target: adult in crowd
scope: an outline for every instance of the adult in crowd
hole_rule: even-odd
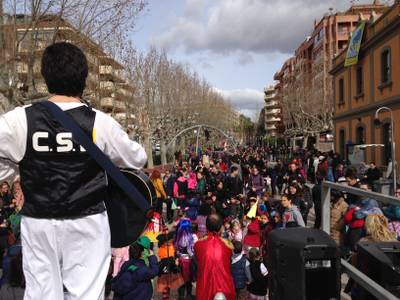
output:
[[[317,182],[312,189],[312,198],[314,205],[315,217],[314,228],[319,229],[320,229],[321,225],[322,207],[322,201],[321,197],[322,191],[322,184],[325,178],[325,175],[320,172],[317,172],[316,177],[316,182]]]
[[[361,186],[357,177],[357,173],[355,169],[351,169],[351,168],[346,171],[345,176],[348,186],[355,188],[359,188]],[[347,194],[346,201],[349,205],[354,205],[358,202],[359,198],[358,196],[351,194]]]
[[[235,300],[235,288],[231,271],[231,260],[233,247],[231,243],[222,239],[219,235],[222,228],[222,218],[214,213],[207,218],[207,227],[208,233],[207,237],[197,242],[194,246],[195,258],[197,262],[197,274],[196,299],[201,300],[213,300],[215,295],[219,292],[223,293],[227,300]]]
[[[11,192],[9,183],[6,181],[5,181],[1,184],[0,191],[0,199],[2,203],[0,204],[5,205],[9,205],[11,202],[12,198],[12,194]]]
[[[169,224],[173,222],[173,215],[174,213],[172,207],[174,188],[174,183],[176,178],[174,176],[169,170],[166,170],[164,176],[163,180],[167,197],[165,201],[166,201],[167,209],[167,213],[166,220]]]
[[[283,227],[305,227],[305,223],[304,222],[301,214],[299,210],[292,202],[289,196],[287,195],[282,195],[281,198],[281,204],[284,209],[282,220],[283,222]]]
[[[228,197],[242,195],[243,193],[243,183],[241,179],[239,177],[239,168],[235,166],[232,166],[230,170],[230,175],[226,178],[225,182],[225,186],[228,191]]]
[[[255,196],[259,199],[260,199],[264,191],[265,186],[264,179],[262,175],[257,167],[253,167],[252,171],[249,178],[249,186],[250,190],[249,192],[250,194]]]
[[[284,177],[285,182],[289,185],[294,182],[300,184],[304,184],[306,181],[304,177],[301,173],[296,162],[292,162],[289,164],[289,168],[287,172]]]
[[[24,300],[36,299],[51,300],[64,298],[85,300],[104,299],[104,285],[110,264],[111,253],[110,244],[110,231],[104,203],[106,192],[106,180],[104,172],[92,158],[71,139],[72,134],[67,132],[39,102],[30,106],[16,108],[0,117],[0,156],[18,164],[25,201],[22,210],[21,230],[23,257],[23,265],[26,282]],[[88,74],[88,64],[85,56],[79,48],[69,43],[61,42],[47,47],[42,55],[41,72],[51,95],[49,100],[58,106],[77,122],[88,136],[94,137],[97,145],[118,167],[136,169],[143,167],[147,159],[144,148],[132,141],[117,122],[106,114],[88,107],[81,99]]]
[[[344,220],[344,216],[348,208],[348,205],[344,199],[342,192],[335,190],[331,190],[331,205],[330,228],[330,234],[338,246],[343,246],[343,235],[345,224]]]
[[[155,206],[156,211],[161,214],[162,212],[163,202],[164,204],[166,197],[167,199],[167,195],[165,191],[163,182],[161,178],[161,172],[155,169],[152,173],[150,177],[150,179],[156,191],[156,196],[157,198]]]
[[[372,189],[372,190],[376,192],[378,191],[375,181],[379,180],[382,176],[382,172],[378,169],[375,163],[376,162],[370,162],[370,166],[366,172],[365,171],[364,179]]]

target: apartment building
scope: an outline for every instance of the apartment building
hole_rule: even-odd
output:
[[[278,81],[281,89],[283,116],[288,135],[302,135],[294,130],[295,134],[291,134],[289,130],[298,127],[304,122],[312,124],[308,134],[314,130],[313,134],[318,140],[318,135],[333,130],[333,95],[332,76],[328,73],[332,68],[332,60],[346,48],[350,35],[362,20],[376,19],[389,8],[378,1],[374,1],[370,4],[352,5],[346,12],[336,12],[332,10],[315,23],[311,35],[304,40],[295,51],[294,57],[285,62],[280,71],[275,74],[274,79]],[[292,69],[289,77],[283,74],[288,72],[288,64]],[[297,120],[292,117],[297,115]]]
[[[279,125],[282,121],[281,113],[282,113],[279,101],[277,97],[278,95],[277,91],[274,86],[269,86],[264,89],[264,102],[265,100],[264,112],[265,128],[267,136],[276,137],[280,134],[278,134]]]
[[[10,62],[9,69],[15,68],[17,87],[22,91],[27,90],[33,81],[36,91],[45,96],[48,92],[45,83],[40,74],[40,61],[42,53],[46,46],[56,41],[67,41],[76,44],[84,51],[88,61],[89,73],[87,84],[83,97],[95,107],[111,114],[127,128],[129,122],[134,116],[129,112],[132,105],[134,87],[124,70],[122,65],[110,56],[97,44],[74,28],[70,23],[53,15],[45,16],[38,20],[34,28],[30,27],[30,17],[25,15],[17,15],[16,18],[9,16],[5,18],[4,32],[5,38],[5,58]]]

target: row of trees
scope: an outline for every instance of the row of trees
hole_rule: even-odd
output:
[[[203,79],[187,65],[175,62],[168,58],[166,53],[153,48],[146,53],[137,52],[128,37],[134,28],[137,19],[146,7],[146,1],[142,0],[0,0],[0,111],[45,97],[48,93],[39,85],[38,71],[40,64],[40,52],[46,45],[62,39],[71,40],[64,33],[66,24],[70,24],[73,30],[73,39],[86,53],[89,59],[101,64],[96,56],[97,52],[105,53],[124,67],[123,71],[126,82],[130,87],[123,97],[125,111],[120,122],[130,133],[142,141],[149,155],[149,166],[153,165],[152,152],[155,144],[160,145],[162,164],[167,161],[167,143],[182,129],[194,124],[210,124],[228,132],[238,124],[232,124],[237,118],[231,106]],[[93,86],[88,85],[85,95],[95,105],[101,105],[101,84]],[[115,98],[120,88],[117,82],[109,82],[115,88],[111,96]],[[98,78],[100,65],[96,71],[90,70],[94,78]],[[21,73],[21,67],[26,67],[25,72]]]
[[[188,65],[175,62],[168,58],[165,52],[153,48],[147,53],[138,53],[132,47],[131,51],[127,51],[123,61],[131,80],[135,85],[134,101],[135,105],[134,114],[139,117],[140,126],[135,127],[135,133],[143,138],[143,142],[150,155],[151,151],[152,140],[160,144],[161,160],[162,165],[167,162],[167,146],[169,141],[173,139],[175,135],[185,128],[198,124],[206,124],[215,126],[230,133],[234,125],[235,112],[219,93],[215,91],[205,79],[201,79],[197,73],[192,71]],[[153,164],[151,154],[149,160],[149,165]]]

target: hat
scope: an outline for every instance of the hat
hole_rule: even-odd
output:
[[[161,234],[157,236],[158,244],[160,246],[165,243],[168,239],[168,234]]]
[[[318,160],[319,159],[321,161],[325,159],[325,157],[323,156],[319,156]]]
[[[140,245],[145,249],[150,249],[150,245],[151,243],[150,239],[146,236],[141,236],[137,239],[136,243]]]
[[[258,204],[258,200],[256,200],[256,203],[252,205],[252,206],[247,214],[247,217],[251,219],[256,217]]]

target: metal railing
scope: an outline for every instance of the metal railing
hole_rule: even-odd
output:
[[[400,205],[400,199],[394,197],[381,194],[347,186],[341,184],[324,181],[322,185],[322,195],[321,199],[322,211],[322,229],[330,235],[330,219],[331,189],[337,190],[351,194],[375,200],[387,204]],[[395,300],[400,299],[394,295],[355,267],[342,258],[341,261],[341,266],[343,271],[350,277],[374,296],[381,300]]]

